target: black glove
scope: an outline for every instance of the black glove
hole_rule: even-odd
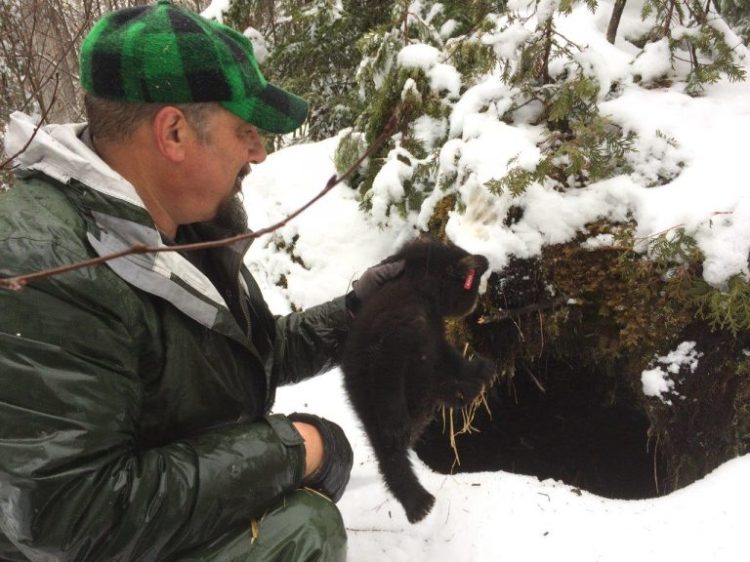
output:
[[[347,437],[339,425],[325,419],[308,413],[293,413],[288,416],[289,421],[305,423],[314,426],[318,431],[322,439],[324,450],[323,460],[317,470],[303,480],[302,485],[322,492],[336,502],[341,498],[348,483],[353,465],[353,453]]]
[[[347,307],[352,314],[356,314],[364,301],[379,288],[389,281],[398,277],[403,271],[405,263],[402,259],[397,261],[381,263],[366,270],[360,278],[353,283],[353,289],[347,296],[346,303]]]

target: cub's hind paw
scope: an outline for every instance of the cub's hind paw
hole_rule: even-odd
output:
[[[433,508],[435,501],[435,497],[424,489],[421,489],[406,501],[403,504],[408,521],[412,524],[419,522],[427,516]]]

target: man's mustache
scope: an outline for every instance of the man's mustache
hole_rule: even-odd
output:
[[[249,164],[245,164],[239,171],[236,178],[234,183],[233,194],[241,193],[243,179],[249,175],[251,168]]]

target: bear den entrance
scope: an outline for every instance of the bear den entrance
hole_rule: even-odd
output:
[[[654,476],[655,458],[648,445],[649,418],[612,392],[610,378],[599,373],[583,370],[572,365],[550,359],[546,364],[517,364],[515,375],[506,382],[500,382],[486,395],[489,412],[483,407],[478,408],[472,423],[473,430],[456,435],[455,442],[459,463],[450,444],[449,429],[439,415],[425,432],[415,448],[418,455],[432,469],[442,473],[493,471],[499,470],[536,476],[541,480],[551,478],[605,497],[627,499],[654,497],[658,494]],[[454,413],[454,430],[459,431],[462,425],[461,414]],[[543,369],[552,375],[544,377],[539,373]]]
[[[469,342],[478,354],[498,360],[501,377],[486,395],[486,405],[477,409],[469,432],[458,433],[463,426],[461,412],[454,412],[455,452],[451,445],[451,431],[439,413],[415,447],[416,453],[432,469],[442,473],[488,471],[500,470],[537,476],[541,479],[551,478],[605,497],[625,499],[649,498],[659,495],[658,483],[665,472],[661,454],[656,456],[648,441],[651,422],[620,369],[611,363],[592,360],[589,352],[601,325],[588,335],[567,335],[570,317],[563,321],[557,338],[540,334],[541,315],[535,312],[520,318],[491,319],[482,327],[480,317],[487,319],[487,310],[530,310],[550,300],[547,278],[537,260],[514,260],[501,275],[493,274],[490,278],[487,292],[476,311],[464,321],[448,321],[448,336],[455,342]],[[552,315],[545,310],[545,326],[554,325]]]

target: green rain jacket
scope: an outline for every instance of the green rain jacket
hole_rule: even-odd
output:
[[[0,560],[162,560],[248,523],[301,484],[304,466],[302,438],[284,416],[269,414],[277,385],[301,380],[335,365],[350,322],[343,298],[285,317],[272,317],[253,278],[242,264],[246,245],[206,252],[203,258],[214,272],[213,281],[178,252],[136,255],[33,282],[21,291],[0,290]],[[85,125],[57,125],[40,129],[20,159],[19,182],[0,196],[0,276],[4,277],[68,264],[117,251],[135,244],[162,245],[160,236],[132,186],[110,168],[80,138]],[[6,141],[8,153],[24,145],[34,126],[20,114],[14,114]]]

